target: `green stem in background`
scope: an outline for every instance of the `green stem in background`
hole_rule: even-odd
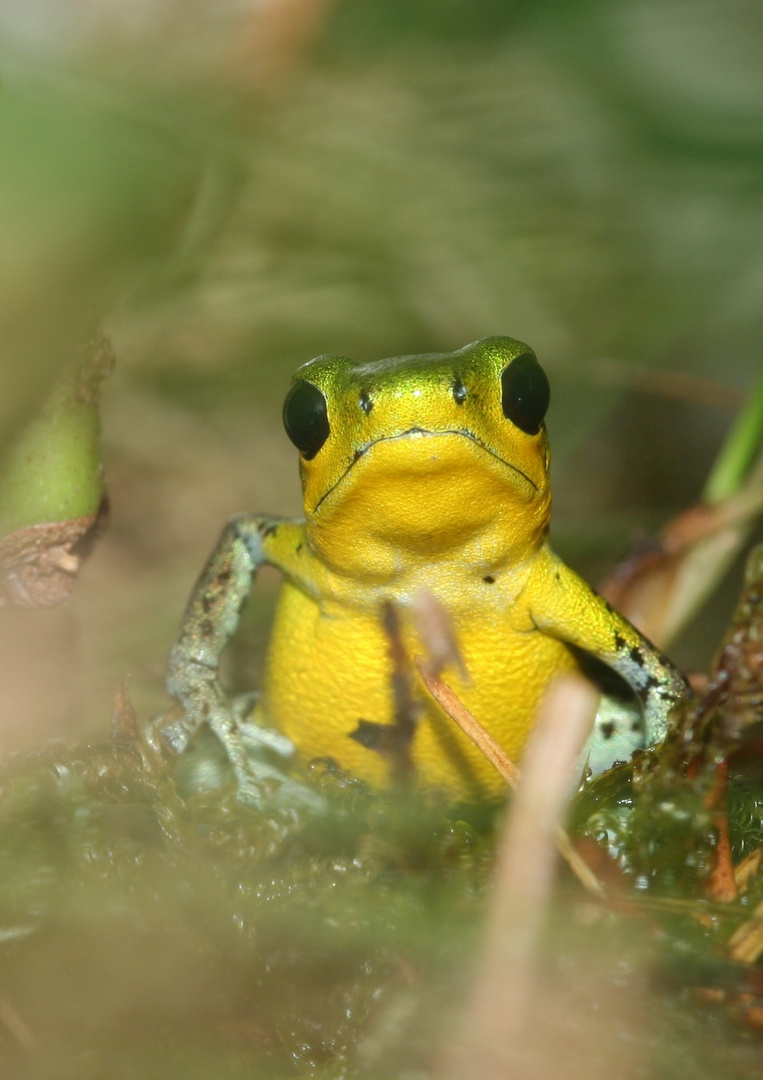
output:
[[[703,490],[700,502],[668,523],[662,534],[660,554],[631,559],[601,585],[604,595],[624,612],[659,647],[668,648],[714,590],[743,547],[763,510],[763,369],[718,453]]]
[[[104,484],[100,450],[99,407],[102,385],[112,366],[112,355],[107,341],[99,336],[88,345],[86,356],[74,372],[59,383],[40,412],[16,441],[4,463],[0,480],[0,535],[6,535],[28,525],[66,521],[97,513],[104,496]]]
[[[753,462],[758,454],[763,436],[763,374],[762,370],[748,399],[719,452],[703,490],[703,499],[710,504],[716,504],[736,493],[744,484],[750,472]]]
[[[113,367],[113,354],[108,340],[99,334],[89,342],[82,362],[54,388],[39,414],[20,435],[4,462],[0,485],[0,599],[24,606],[51,606],[69,597],[85,548],[85,538],[91,538],[105,511],[106,495],[100,448],[99,407],[103,382]]]
[[[702,500],[713,516],[709,533],[689,546],[676,565],[671,584],[670,603],[666,605],[659,631],[654,634],[662,647],[666,647],[681,631],[716,587],[742,549],[763,509],[763,373],[762,371],[717,456],[702,493]]]

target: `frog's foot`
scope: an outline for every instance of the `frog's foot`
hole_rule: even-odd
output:
[[[325,809],[326,801],[320,794],[306,784],[289,776],[277,768],[266,763],[250,760],[251,775],[246,777],[237,776],[237,799],[248,805],[260,809],[269,806],[313,810],[318,811]]]
[[[296,806],[319,809],[325,805],[325,800],[313,789],[289,776],[285,771],[295,758],[297,752],[292,742],[282,734],[257,724],[253,718],[256,713],[256,695],[243,695],[232,702],[230,710],[218,711],[206,719],[206,723],[221,744],[235,775],[238,799],[247,805],[260,809],[267,805]],[[174,752],[180,754],[187,749],[191,738],[200,725],[193,722],[187,715],[162,728],[162,734]]]
[[[196,716],[188,710],[178,719],[161,728],[161,735],[176,755],[181,755],[186,751],[193,736],[204,723],[209,727],[224,748],[228,760],[235,774],[239,789],[248,793],[247,801],[254,801],[254,794],[257,788],[258,777],[250,762],[241,740],[237,718],[228,708],[207,708],[203,717]]]
[[[186,751],[193,736],[205,721],[224,747],[229,760],[237,775],[247,775],[247,755],[241,743],[239,732],[239,718],[235,711],[217,710],[202,721],[187,713],[171,723],[161,728],[162,735],[174,753],[179,755]]]
[[[286,769],[296,756],[296,751],[292,742],[281,734],[271,729],[260,727],[255,722],[246,722],[237,728],[238,737],[236,751],[240,749],[243,755],[244,768],[238,768],[238,762],[232,759],[228,744],[224,744],[236,776],[237,786],[237,798],[246,804],[261,809],[267,804],[282,807],[300,807],[317,810],[325,807],[325,799],[312,788],[287,774]]]
[[[256,695],[246,695],[246,699],[235,699],[232,709],[247,718],[239,721],[239,734],[250,765],[259,782],[269,786],[275,782],[277,787],[271,801],[280,806],[300,806],[313,809],[319,809],[325,806],[325,800],[313,788],[290,776],[284,771],[296,761],[296,746],[285,735],[259,723]],[[248,802],[249,798],[243,793],[239,782],[239,798]]]
[[[581,773],[587,768],[594,776],[610,768],[617,762],[628,762],[635,750],[643,748],[645,744],[645,729],[643,713],[638,703],[625,701],[604,695],[601,699],[592,730],[580,758]]]

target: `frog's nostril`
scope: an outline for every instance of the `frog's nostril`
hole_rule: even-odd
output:
[[[451,386],[454,401],[459,405],[463,404],[467,396],[467,390],[460,376],[456,375]]]
[[[367,390],[361,390],[359,397],[359,405],[362,411],[367,415],[372,411],[373,405],[373,401]]]

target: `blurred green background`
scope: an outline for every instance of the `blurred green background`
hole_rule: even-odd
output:
[[[103,438],[112,509],[111,527],[86,567],[75,601],[64,611],[5,615],[2,642],[8,671],[21,688],[6,698],[0,736],[7,746],[36,740],[43,734],[104,731],[114,687],[126,675],[141,714],[165,707],[162,668],[189,589],[227,516],[247,509],[297,515],[300,505],[295,453],[280,428],[280,406],[292,369],[320,352],[343,352],[359,359],[456,348],[483,335],[507,333],[533,345],[551,378],[556,548],[594,581],[629,544],[696,498],[721,440],[760,366],[763,308],[763,9],[751,0],[385,0],[274,0],[270,3],[118,0],[61,5],[49,0],[0,2],[0,437],[7,442],[32,413],[93,319],[103,320],[120,359],[104,403]],[[234,657],[240,685],[255,681],[276,580],[264,573]],[[732,582],[673,653],[689,667],[705,667],[735,599]]]

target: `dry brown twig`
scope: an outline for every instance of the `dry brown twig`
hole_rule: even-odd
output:
[[[734,868],[734,876],[737,887],[740,893],[745,892],[749,882],[757,873],[760,867],[763,854],[763,847],[758,847],[743,858]]]
[[[666,648],[708,596],[746,540],[753,525],[763,509],[763,454],[738,492],[717,503],[700,502],[669,521],[657,541],[649,550],[634,553],[620,562],[599,586],[599,592],[659,647]]]
[[[753,912],[752,917],[739,926],[729,940],[727,946],[728,955],[732,960],[752,964],[763,954],[763,901],[756,906]]]

